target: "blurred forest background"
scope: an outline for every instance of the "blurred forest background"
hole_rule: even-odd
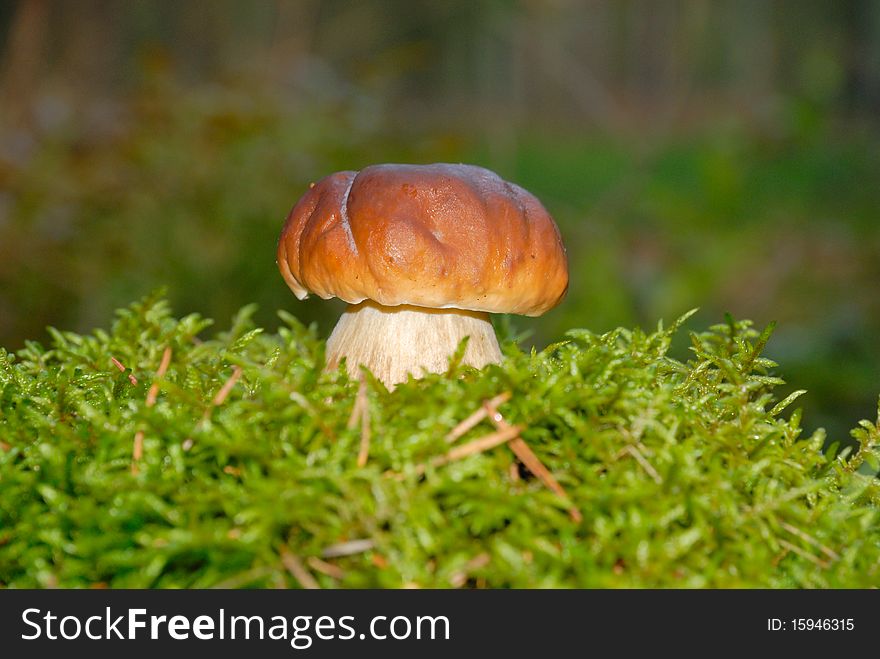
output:
[[[808,390],[806,426],[824,425],[840,439],[858,418],[874,416],[880,381],[880,1],[740,0],[675,2],[546,0],[447,2],[424,0],[290,0],[242,1],[4,0],[0,5],[0,345],[16,350],[28,339],[45,340],[47,325],[85,331],[110,324],[114,309],[165,284],[177,314],[200,311],[225,325],[236,309],[252,301],[261,305],[256,320],[274,329],[280,307],[329,331],[342,305],[315,300],[296,302],[273,263],[275,244],[285,215],[309,183],[329,173],[379,162],[469,162],[485,166],[535,192],[557,219],[568,245],[573,277],[566,303],[539,320],[516,318],[511,322],[540,346],[576,325],[602,332],[620,324],[651,326],[699,306],[692,328],[722,321],[725,313],[780,325],[768,349],[785,379]]]

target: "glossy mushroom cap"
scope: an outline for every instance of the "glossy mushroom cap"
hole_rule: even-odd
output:
[[[558,304],[568,288],[568,271],[565,250],[553,219],[534,196],[483,167],[449,164],[415,165],[388,164],[332,174],[313,185],[290,212],[280,237],[277,254],[279,269],[293,292],[302,300],[311,292],[325,299],[337,297],[353,305],[369,299],[385,306],[407,305],[538,316]]]

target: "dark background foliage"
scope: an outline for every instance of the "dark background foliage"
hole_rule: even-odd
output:
[[[535,192],[556,217],[568,245],[572,269],[571,291],[563,306],[540,319],[511,320],[541,346],[575,325],[601,332],[619,324],[653,325],[699,306],[694,325],[707,326],[725,313],[780,325],[768,349],[786,379],[807,390],[805,426],[826,425],[833,436],[843,437],[856,419],[872,416],[880,381],[880,223],[880,4],[868,1],[577,2],[572,0],[445,2],[398,0],[343,2],[338,0],[154,2],[18,0],[0,4],[0,345],[16,350],[28,339],[45,339],[46,325],[81,331],[109,324],[114,309],[164,284],[178,314],[196,311],[225,320],[245,303],[259,302],[258,322],[274,328],[282,307],[328,331],[341,305],[319,301],[295,302],[274,267],[274,246],[284,216],[312,179],[378,162],[466,161],[483,165]]]

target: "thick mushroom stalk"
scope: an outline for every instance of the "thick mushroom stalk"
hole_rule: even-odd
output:
[[[344,356],[349,375],[359,378],[361,365],[365,366],[390,389],[410,376],[421,377],[424,372],[443,373],[449,368],[449,361],[464,338],[469,338],[461,363],[480,369],[490,363],[500,363],[502,358],[497,339],[487,313],[456,309],[436,309],[406,305],[384,306],[370,300],[347,307],[326,343],[327,370],[337,368]]]

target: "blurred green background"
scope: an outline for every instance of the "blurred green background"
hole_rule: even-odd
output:
[[[12,349],[46,337],[45,325],[84,331],[109,324],[114,309],[165,284],[177,313],[200,311],[224,324],[242,304],[259,302],[258,321],[274,329],[280,307],[329,331],[342,305],[318,300],[297,303],[276,270],[273,250],[285,215],[310,182],[334,171],[380,162],[469,162],[485,166],[535,192],[557,219],[568,247],[573,272],[565,304],[540,319],[512,319],[539,346],[576,325],[600,331],[622,324],[650,326],[699,306],[692,328],[718,322],[725,314],[780,324],[767,352],[781,363],[780,376],[807,390],[805,426],[822,425],[840,439],[858,418],[873,417],[880,379],[880,2],[860,1],[577,2],[572,0],[446,2],[403,0],[206,1],[7,0],[0,5],[0,345]]]

